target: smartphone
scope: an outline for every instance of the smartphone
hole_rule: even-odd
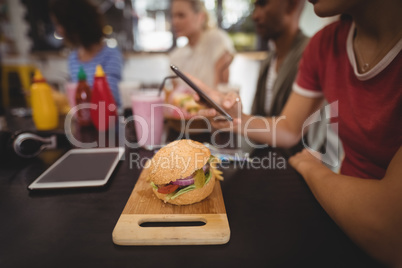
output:
[[[196,91],[202,101],[206,103],[224,116],[228,120],[233,122],[233,118],[225,111],[214,101],[198,87],[186,76],[178,69],[179,68],[171,64],[170,68],[171,66],[172,71],[176,74],[193,89]]]

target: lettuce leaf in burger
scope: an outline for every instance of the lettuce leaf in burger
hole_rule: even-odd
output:
[[[211,155],[209,149],[202,144],[191,140],[177,140],[165,146],[156,153],[152,159],[149,167],[150,171],[147,180],[149,180],[154,192],[157,197],[165,202],[177,205],[186,205],[195,203],[204,199],[212,193],[215,183],[215,179],[222,179],[221,172],[216,169],[217,159]]]

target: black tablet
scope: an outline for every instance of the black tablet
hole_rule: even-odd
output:
[[[178,67],[177,67],[173,65],[170,66],[173,72],[174,72],[184,81],[193,89],[195,90],[200,97],[200,99],[216,110],[224,116],[230,121],[233,121],[233,118],[225,111],[214,101],[198,87],[186,76],[178,69]]]
[[[31,190],[42,189],[67,188],[104,186],[106,184],[110,176],[124,153],[124,148],[95,148],[93,149],[74,149],[70,150],[59,159],[42,174],[32,183],[27,188]]]

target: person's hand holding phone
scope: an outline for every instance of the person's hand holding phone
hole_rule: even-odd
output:
[[[209,108],[201,109],[197,114],[206,117],[210,120],[212,127],[219,129],[228,130],[228,131],[232,130],[236,127],[238,127],[241,122],[242,110],[242,105],[241,100],[239,96],[236,92],[231,92],[224,94],[207,86],[203,82],[196,78],[190,75],[186,74],[192,81],[212,99],[225,110],[228,114],[232,116],[233,122],[228,121],[213,108]],[[198,94],[194,93],[194,97],[195,101],[201,104],[205,104],[201,100]]]

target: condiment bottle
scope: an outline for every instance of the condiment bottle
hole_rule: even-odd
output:
[[[37,129],[43,131],[55,129],[58,125],[59,116],[55,102],[52,95],[52,91],[50,87],[44,78],[39,70],[36,70],[33,78],[33,82],[31,86],[31,94],[32,108],[33,120]]]
[[[110,120],[117,120],[117,108],[112,94],[103,70],[101,65],[97,65],[94,80],[91,101],[91,103],[96,105],[96,108],[91,108],[91,118],[93,123],[98,130],[99,131],[107,131],[109,128],[109,124]]]
[[[3,108],[1,101],[0,104],[0,131],[4,131],[8,130],[6,118],[6,113],[4,107]]]
[[[89,86],[86,81],[86,74],[82,66],[81,65],[78,75],[78,83],[76,91],[75,96],[76,105],[85,104],[89,106],[85,108],[81,107],[78,107],[77,116],[77,120],[79,125],[84,126],[90,126],[92,122],[91,117],[89,105],[91,100],[91,90]]]

